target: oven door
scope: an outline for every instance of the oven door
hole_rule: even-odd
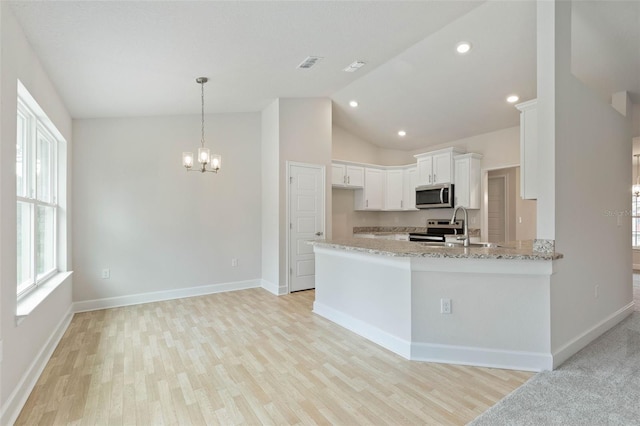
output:
[[[419,209],[444,208],[453,208],[454,192],[454,184],[443,184],[441,185],[437,185],[421,186],[416,188],[416,207]]]

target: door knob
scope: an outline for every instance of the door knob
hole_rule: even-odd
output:
[[[314,234],[317,236],[322,236],[323,234],[323,232],[319,232],[321,231],[317,232]]]

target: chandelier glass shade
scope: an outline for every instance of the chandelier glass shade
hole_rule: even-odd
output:
[[[209,148],[205,148],[204,125],[204,85],[209,79],[205,77],[199,77],[195,81],[201,85],[201,145],[197,153],[197,160],[199,164],[199,168],[194,168],[194,157],[193,152],[182,152],[182,163],[187,171],[211,172],[216,173],[221,169],[221,156],[216,154],[211,155]]]

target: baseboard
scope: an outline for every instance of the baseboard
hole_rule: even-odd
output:
[[[545,370],[551,370],[553,358],[550,354],[520,351],[513,351],[497,349],[482,348],[436,344],[413,343],[411,349],[411,360],[429,362],[477,366],[484,367],[537,372]]]
[[[385,348],[407,359],[410,359],[411,349],[411,343],[398,337],[392,335],[369,324],[336,310],[316,301],[313,305],[313,312]]]
[[[392,335],[369,324],[345,314],[318,302],[314,302],[313,312],[409,360],[454,364],[469,365],[528,371],[535,371],[550,370],[552,366],[552,358],[550,354],[478,348],[436,344],[412,343]]]
[[[266,290],[275,295],[283,295],[288,294],[288,290],[286,286],[280,286],[276,284],[266,280],[262,279],[261,282],[261,287]]]
[[[261,287],[261,279],[250,280],[201,286],[182,289],[178,289],[115,297],[85,301],[74,302],[73,306],[74,312],[83,312],[104,309],[126,306],[191,297],[217,293]]]
[[[633,301],[612,314],[588,330],[573,339],[553,353],[553,369],[558,367],[576,353],[601,335],[616,325],[633,312],[634,308],[634,303]]]
[[[11,425],[15,422],[28,398],[57,346],[71,322],[73,315],[73,306],[71,305],[53,332],[50,337],[29,367],[14,390],[8,398],[0,412],[0,425]]]

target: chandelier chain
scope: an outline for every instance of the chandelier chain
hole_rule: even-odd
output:
[[[203,149],[204,147],[204,96],[204,81],[202,81],[201,84],[201,136],[201,145]]]

